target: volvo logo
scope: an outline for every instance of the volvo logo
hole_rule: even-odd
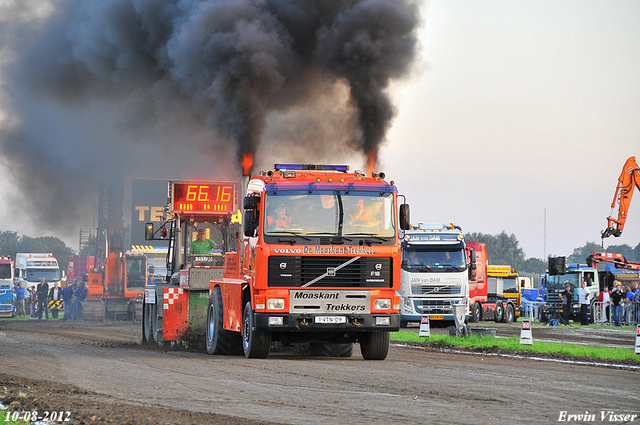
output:
[[[327,276],[336,276],[336,268],[334,267],[331,267],[327,268]]]
[[[287,263],[285,262],[283,262],[279,264],[280,270],[281,268],[283,270],[287,268]]]
[[[375,263],[375,270],[380,271],[382,269],[382,265],[381,263],[377,263],[376,265]]]

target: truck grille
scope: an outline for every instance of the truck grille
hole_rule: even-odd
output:
[[[422,314],[442,315],[443,314],[452,314],[451,302],[447,300],[416,300],[414,303],[414,309],[418,312]]]
[[[461,293],[461,285],[412,285],[411,288],[411,293],[415,295],[453,295]]]
[[[366,257],[318,257],[296,256],[273,256],[269,258],[268,274],[268,283],[270,287],[302,287],[311,282],[310,288],[325,287],[333,287],[388,288],[392,287],[392,258]]]

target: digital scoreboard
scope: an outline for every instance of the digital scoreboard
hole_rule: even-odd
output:
[[[198,214],[234,214],[238,207],[238,184],[234,182],[170,182],[169,187],[169,198],[172,210],[175,212]]]

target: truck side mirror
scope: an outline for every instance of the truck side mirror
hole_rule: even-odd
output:
[[[258,207],[258,203],[259,197],[254,195],[249,195],[251,196],[246,196],[244,199],[244,203],[243,205],[245,210],[256,210]]]
[[[409,204],[405,204],[400,205],[399,213],[400,227],[403,230],[409,230],[411,226],[410,225],[410,211]]]
[[[153,223],[146,223],[145,226],[145,240],[153,240],[154,238],[154,228]]]
[[[244,216],[243,220],[244,226],[244,236],[249,237],[254,237],[257,226],[256,213],[256,209],[246,209],[244,212]]]

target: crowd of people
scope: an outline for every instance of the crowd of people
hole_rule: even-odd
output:
[[[74,281],[72,285],[67,285],[61,289],[57,281],[51,289],[43,277],[37,286],[29,286],[27,289],[23,288],[21,282],[17,282],[15,287],[16,299],[16,313],[17,317],[27,318],[27,315],[38,320],[49,320],[49,313],[53,319],[59,319],[59,312],[62,311],[62,316],[61,320],[77,320],[81,311],[80,301],[86,300],[87,290],[85,283],[81,281]]]
[[[613,322],[614,326],[618,327],[624,324],[631,325],[640,323],[640,288],[638,283],[634,282],[631,287],[620,284],[622,282],[615,280],[611,290],[606,287],[600,292],[596,305],[599,310],[600,322],[602,323]]]

